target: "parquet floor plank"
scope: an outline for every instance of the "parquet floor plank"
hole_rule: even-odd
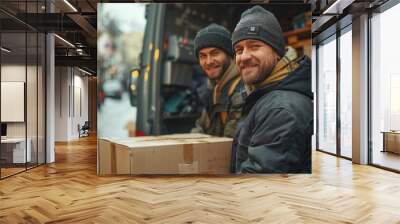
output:
[[[110,176],[100,177],[96,175],[96,138],[91,137],[64,144],[56,144],[56,163],[42,166],[0,181],[0,223],[147,223],[299,223],[400,223],[400,175],[372,167],[353,164],[349,161],[318,152],[313,152],[313,173],[298,175],[261,175],[239,176]]]

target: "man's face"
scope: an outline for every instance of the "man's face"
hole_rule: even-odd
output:
[[[199,63],[202,68],[207,75],[209,79],[214,80],[220,79],[222,75],[229,66],[230,61],[230,57],[222,50],[218,48],[210,47],[208,48],[204,48],[199,51]]]
[[[269,75],[276,64],[279,58],[275,51],[268,45],[261,41],[257,40],[250,39],[246,39],[239,42],[234,46],[235,54],[236,54],[235,59],[237,67],[245,84],[254,84],[263,81]]]

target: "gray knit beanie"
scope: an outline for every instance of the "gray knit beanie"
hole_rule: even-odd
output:
[[[233,52],[231,38],[231,33],[224,27],[213,23],[208,26],[204,28],[199,31],[198,32],[194,40],[194,48],[196,57],[198,57],[199,51],[204,48],[211,47],[215,47],[220,49],[227,53],[229,56],[233,57]]]
[[[260,6],[257,5],[243,12],[240,20],[236,26],[232,35],[232,42],[233,46],[237,43],[242,40],[249,39],[254,39],[259,40],[264,42],[273,48],[280,57],[283,57],[285,54],[285,41],[283,35],[282,30],[278,21],[274,15],[270,12]]]

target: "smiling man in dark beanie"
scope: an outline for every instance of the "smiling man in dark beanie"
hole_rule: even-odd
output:
[[[311,138],[313,130],[313,105],[311,87],[311,61],[307,56],[297,57],[296,51],[290,47],[286,48],[281,28],[278,21],[272,13],[259,6],[255,6],[243,12],[239,21],[232,35],[232,42],[235,54],[235,62],[245,85],[247,95],[243,109],[242,119],[238,125],[233,144],[234,154],[232,172],[243,173],[311,173]]]
[[[198,32],[194,41],[195,55],[197,56],[200,65],[208,77],[210,86],[206,107],[201,116],[196,122],[196,126],[192,131],[218,136],[233,137],[235,132],[237,123],[241,115],[241,109],[243,102],[240,92],[243,85],[233,60],[233,52],[230,32],[225,28],[216,24],[211,24]]]

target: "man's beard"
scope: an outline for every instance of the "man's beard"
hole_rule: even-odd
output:
[[[256,84],[261,83],[265,80],[270,76],[278,61],[279,60],[275,60],[271,65],[266,68],[264,66],[264,69],[261,73],[254,75],[253,80],[249,80],[245,81],[246,80],[242,78],[245,83],[249,85],[253,85]],[[255,66],[260,67],[261,65],[260,63],[252,60],[250,60],[243,64],[241,69],[242,71],[244,67],[249,66]]]
[[[271,74],[274,67],[273,65],[271,68],[265,70],[258,76],[256,80],[255,80],[250,84],[257,84],[261,83],[268,78]]]
[[[223,63],[222,68],[219,74],[216,77],[208,78],[213,81],[217,81],[221,79],[228,68],[230,64],[230,60],[228,59],[227,61],[226,59]]]

